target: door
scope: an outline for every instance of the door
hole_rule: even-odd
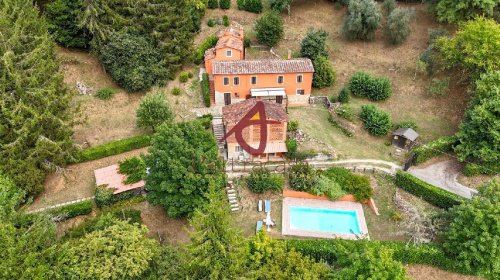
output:
[[[224,93],[224,104],[226,105],[230,105],[231,103],[231,93]]]

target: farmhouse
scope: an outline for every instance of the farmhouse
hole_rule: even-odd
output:
[[[290,53],[287,59],[268,59],[246,60],[243,42],[243,29],[227,28],[218,34],[218,41],[215,47],[205,51],[205,67],[209,77],[211,93],[211,106],[224,106],[234,104],[251,98],[270,101],[288,106],[296,106],[307,105],[311,92],[314,68],[310,59],[304,58],[292,59]]]
[[[286,144],[286,132],[288,117],[282,105],[269,101],[263,101],[265,112],[265,121],[274,122],[266,124],[267,134],[265,141],[266,144],[264,152],[260,154],[252,154],[245,150],[237,140],[235,134],[230,134],[226,140],[227,146],[227,158],[237,160],[259,160],[263,161],[274,160],[281,160],[287,151]],[[226,135],[254,108],[258,101],[252,98],[238,103],[226,106],[222,108],[225,133]],[[262,133],[260,125],[255,125],[246,126],[241,132],[244,143],[245,142],[253,148],[257,148],[260,143]],[[258,113],[252,117],[252,120],[257,120],[262,116]]]

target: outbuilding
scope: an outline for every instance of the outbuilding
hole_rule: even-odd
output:
[[[416,142],[419,136],[417,132],[411,128],[400,128],[393,132],[392,145],[393,145],[402,149],[408,150],[412,149]]]

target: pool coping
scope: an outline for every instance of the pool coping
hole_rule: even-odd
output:
[[[362,204],[357,202],[335,201],[330,201],[314,199],[294,198],[287,197],[283,199],[282,207],[282,235],[309,237],[322,238],[339,238],[353,240],[369,238],[368,231]],[[289,208],[294,206],[329,209],[355,211],[358,219],[358,224],[360,228],[360,234],[338,234],[322,232],[293,229],[290,226],[290,217]]]

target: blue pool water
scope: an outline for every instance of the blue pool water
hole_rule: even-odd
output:
[[[291,229],[295,229],[307,231],[311,231],[331,233],[348,234],[360,234],[360,228],[358,222],[356,211],[315,208],[301,207],[289,207],[290,217],[290,225]]]

